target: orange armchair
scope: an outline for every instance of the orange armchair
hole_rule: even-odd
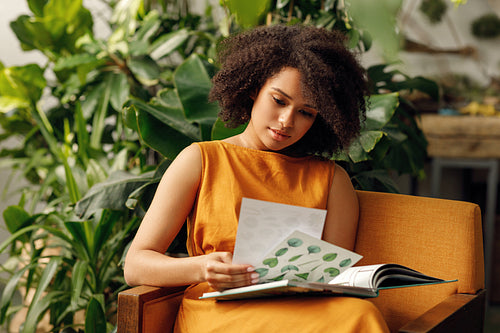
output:
[[[371,300],[381,311],[392,332],[483,332],[485,304],[483,244],[480,208],[474,203],[404,195],[362,191],[358,191],[360,206],[360,216],[355,251],[364,256],[359,264],[364,265],[380,263],[398,263],[446,280],[458,279],[458,282],[434,285],[386,290],[381,291],[380,296]],[[140,286],[120,292],[118,300],[118,333],[134,333],[171,332],[182,296],[184,287],[166,288]]]

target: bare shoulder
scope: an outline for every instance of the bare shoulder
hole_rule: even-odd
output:
[[[333,185],[337,185],[336,184],[349,187],[352,188],[352,184],[350,178],[350,176],[344,168],[337,163],[335,163],[335,170],[334,174]]]
[[[358,203],[357,202],[357,195],[351,181],[350,176],[346,170],[337,163],[335,166],[335,171],[329,197],[329,204],[337,204],[346,205],[346,207],[356,207]]]
[[[323,239],[347,249],[351,250],[354,248],[359,212],[359,205],[357,195],[352,185],[349,174],[340,165],[336,164],[334,176],[328,199],[327,208],[327,215],[323,235]]]
[[[183,149],[178,155],[174,161],[180,160],[184,160],[197,161],[201,162],[201,155],[199,146],[195,144],[191,144]]]
[[[201,154],[199,146],[195,144],[193,144],[184,148],[173,161],[171,166],[178,165],[184,166],[184,167],[188,166],[188,169],[196,169],[201,168]]]
[[[162,182],[169,182],[178,183],[180,180],[184,183],[192,183],[197,184],[201,175],[202,163],[200,148],[196,145],[190,145],[183,149],[174,160],[168,168],[163,177]]]

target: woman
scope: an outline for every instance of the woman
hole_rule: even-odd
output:
[[[206,332],[227,330],[241,332],[296,330],[313,332],[365,330],[380,332],[388,330],[381,315],[370,302],[352,298],[281,298],[217,303],[198,299],[204,292],[256,284],[259,276],[252,266],[231,264],[239,211],[242,197],[327,209],[327,214],[322,239],[351,250],[354,246],[358,215],[358,201],[348,175],[340,166],[326,158],[345,147],[360,131],[360,117],[365,109],[366,85],[364,71],[344,45],[344,38],[338,33],[312,27],[288,26],[271,26],[258,28],[225,40],[219,54],[222,68],[214,78],[210,98],[221,106],[220,118],[233,127],[249,122],[241,134],[219,141],[196,143],[183,150],[170,166],[161,181],[152,203],[127,254],[125,265],[125,278],[130,285],[145,284],[159,286],[192,285],[186,290],[176,323],[176,332]],[[188,224],[188,258],[173,258],[163,255],[186,219]]]

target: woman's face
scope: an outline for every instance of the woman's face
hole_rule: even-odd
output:
[[[293,144],[302,138],[306,132],[310,129],[315,119],[318,112],[313,104],[312,106],[302,95],[301,82],[301,74],[297,69],[290,67],[285,67],[277,74],[267,80],[256,96],[254,96],[254,102],[251,114],[251,118],[246,130],[243,134],[247,136],[245,140],[251,147],[262,150],[266,150],[279,151]]]

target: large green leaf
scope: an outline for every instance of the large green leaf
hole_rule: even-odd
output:
[[[67,26],[74,24],[77,15],[82,6],[82,0],[50,0],[43,9],[45,27],[52,35],[55,39],[59,38],[66,32]]]
[[[44,313],[51,307],[59,304],[69,296],[63,291],[49,291],[43,298],[36,302],[32,302],[29,308],[28,314],[20,332],[23,333],[35,333],[37,330],[37,326],[41,319]]]
[[[359,138],[356,138],[351,144],[348,149],[348,154],[351,159],[354,163],[365,161],[369,159],[369,155],[368,154],[363,148],[363,146],[359,140]]]
[[[104,210],[104,211],[95,229],[95,232],[93,236],[94,246],[93,253],[93,257],[96,258],[108,239],[110,238],[113,232],[113,228],[120,219],[122,215],[122,211],[110,210]]]
[[[54,66],[54,71],[60,71],[65,69],[69,69],[77,67],[83,65],[98,63],[102,63],[103,61],[102,59],[98,59],[95,55],[87,53],[80,53],[78,54],[70,55],[66,57],[62,57],[57,59]]]
[[[387,70],[388,64],[378,64],[372,66],[367,69],[367,73],[369,77],[371,82],[377,83],[382,82],[388,82],[392,80],[394,73],[389,70]]]
[[[174,74],[174,82],[178,95],[183,107],[186,118],[193,122],[208,124],[212,125],[215,121],[219,110],[217,104],[208,102],[208,97],[211,87],[211,79],[207,68],[208,64],[203,62],[201,58],[196,55],[192,55],[177,68]]]
[[[38,285],[32,300],[28,309],[28,312],[26,316],[26,320],[23,327],[22,332],[36,332],[36,326],[39,321],[40,316],[44,313],[50,305],[52,296],[56,296],[50,293],[43,297],[43,295],[50,283],[52,279],[56,273],[59,266],[62,262],[62,257],[52,257],[49,261],[44,269],[39,281],[38,280]]]
[[[88,266],[88,262],[82,260],[78,260],[74,266],[72,271],[71,278],[72,291],[71,294],[71,304],[72,308],[77,310],[80,299],[85,281],[87,274]]]
[[[71,168],[68,162],[67,158],[62,158],[63,165],[65,173],[66,186],[69,196],[71,203],[74,204],[81,198],[81,193],[74,176],[74,171],[78,170],[79,169]]]
[[[157,32],[158,28],[160,27],[162,23],[159,12],[155,10],[151,10],[153,11],[148,12],[146,16],[141,23],[141,25],[134,36],[134,40],[147,40],[154,36]]]
[[[175,109],[169,112],[169,113],[173,112],[177,112],[179,117],[183,115],[182,108],[182,104],[176,91],[176,90],[170,88],[166,88],[161,90],[157,93],[157,96],[153,98],[151,104],[156,105],[160,105],[170,109]]]
[[[225,0],[222,2],[227,5],[231,13],[235,14],[237,21],[241,26],[246,27],[250,27],[258,25],[260,20],[268,10],[270,8],[271,2],[270,0],[255,0],[251,1],[245,0]]]
[[[159,78],[161,70],[157,63],[149,56],[143,55],[145,56],[138,56],[130,58],[127,64],[129,68],[134,75],[140,82],[146,86],[151,86],[158,83]]]
[[[161,36],[150,46],[149,52],[152,59],[157,60],[169,55],[184,43],[187,41],[191,34],[185,29],[180,29]]]
[[[89,140],[89,135],[86,126],[87,125],[83,115],[81,104],[82,103],[78,102],[75,107],[75,113],[74,118],[75,116],[74,130],[77,134],[78,152],[78,156],[81,158],[84,165],[88,167],[89,162],[88,153],[90,141]]]
[[[388,93],[390,94],[376,95],[371,95],[369,99],[368,109],[366,112],[366,120],[364,126],[364,130],[379,130],[383,128],[390,120],[399,104],[398,93]]]
[[[369,152],[375,149],[376,144],[380,141],[385,134],[381,131],[365,131],[363,132],[362,132],[359,138],[362,147],[365,152]]]
[[[19,102],[24,101],[27,103],[36,103],[41,97],[44,88],[46,87],[47,83],[43,75],[43,71],[36,63],[23,66],[5,67],[0,71],[0,96],[7,97],[17,98]],[[3,112],[11,111],[8,109],[2,109]]]
[[[64,232],[57,228],[42,225],[34,224],[36,225],[31,225],[23,228],[17,231],[0,244],[0,254],[9,246],[20,236],[26,233],[29,233],[34,230],[44,230],[67,243],[70,244],[72,243],[72,239]]]
[[[61,54],[65,54],[66,52],[73,53],[77,50],[77,40],[83,35],[92,31],[93,21],[90,12],[82,6],[82,0],[52,0],[45,3],[40,2],[34,3],[32,7],[36,12],[37,17],[34,19],[26,15],[22,15],[15,21],[11,23],[11,27],[20,41],[22,48],[28,50],[37,49],[41,51],[53,61]]]
[[[236,128],[230,128],[226,127],[223,121],[218,118],[215,123],[212,129],[211,138],[213,140],[220,140],[239,134],[243,132],[246,127],[246,124],[240,126]]]
[[[35,15],[36,16],[42,16],[43,14],[43,9],[46,4],[49,0],[27,0],[30,9]]]
[[[14,233],[19,230],[32,220],[31,216],[20,206],[8,206],[3,212],[3,217],[7,228],[10,233]]]
[[[438,102],[439,98],[439,87],[436,82],[423,77],[418,76],[413,78],[408,78],[402,81],[392,81],[388,83],[387,88],[394,91],[409,90],[418,90],[427,94],[433,99]]]
[[[412,78],[400,71],[399,70],[391,69],[389,64],[380,64],[369,67],[367,70],[370,80],[375,85],[371,88],[376,91],[380,89],[394,91],[410,90],[408,91],[417,90],[426,93],[433,99],[437,101],[439,100],[439,87],[436,82],[420,76],[414,77]],[[393,79],[397,76],[404,78],[402,79]]]
[[[156,122],[164,124],[171,128],[171,130],[181,133],[192,140],[192,141],[201,140],[201,135],[199,127],[188,121],[185,117],[182,110],[174,106],[165,106],[164,99],[155,99],[151,105],[138,100],[131,100],[124,106],[127,108],[133,107],[136,112],[138,124],[143,121],[140,115],[144,114],[148,114],[157,119]],[[175,91],[171,90],[171,93],[165,93],[161,95],[167,94],[175,96]],[[160,126],[163,124],[158,124],[156,125]],[[138,131],[142,135],[141,130]]]
[[[0,113],[7,113],[10,111],[18,109],[27,109],[31,106],[30,105],[29,101],[17,97],[5,96],[0,96]]]
[[[96,298],[92,297],[89,302],[86,313],[85,324],[85,333],[99,333],[106,332],[106,319],[105,315],[104,310],[101,304]]]
[[[10,306],[15,293],[19,287],[18,285],[20,281],[25,275],[26,271],[31,269],[37,265],[35,264],[30,264],[21,268],[10,277],[4,288],[2,293],[2,297],[0,301],[0,324],[4,323],[7,317],[7,313],[9,306]]]
[[[89,188],[98,183],[102,182],[106,180],[108,176],[108,174],[105,168],[98,163],[95,159],[89,159],[87,163],[87,167],[85,171],[87,180],[87,183]],[[119,160],[118,156],[115,160],[117,163]]]
[[[42,21],[38,20],[33,20],[27,15],[20,15],[16,20],[11,22],[10,25],[11,28],[20,42],[22,49],[27,51],[37,49],[41,50],[45,49],[47,45],[52,45],[52,39],[50,33],[46,30],[44,25]]]
[[[108,179],[104,182],[99,183],[93,186],[79,202],[75,205],[75,213],[84,218],[88,218],[97,211],[103,208],[121,210],[126,209],[125,204],[129,195],[138,187],[151,181],[152,173],[148,173],[138,176],[122,171],[116,171],[110,175]]]
[[[95,111],[93,119],[92,131],[90,135],[90,147],[97,150],[100,150],[105,126],[105,120],[107,116],[112,91],[112,87],[111,83],[113,74],[108,74],[103,82],[100,86],[99,93],[98,105]]]
[[[202,140],[201,131],[199,127],[187,121],[180,109],[162,106],[158,103],[159,99],[152,104],[147,104],[137,100],[132,100],[127,103],[126,108],[134,109],[137,123],[136,127],[143,142],[166,157],[172,159],[185,147],[194,141],[198,141]],[[127,123],[134,119],[128,110]]]
[[[160,122],[154,117],[147,113],[137,109],[137,117],[139,133],[143,142],[153,149],[159,152],[166,158],[173,159],[180,153],[180,151],[189,145],[194,141],[199,141],[187,136],[174,128],[166,125]]]
[[[65,221],[64,225],[73,238],[72,243],[72,247],[80,259],[90,262],[91,258],[93,237],[89,237],[88,232],[86,232],[90,225],[90,221],[82,221],[84,222],[76,221]]]
[[[122,107],[127,100],[129,96],[130,92],[130,85],[127,76],[122,72],[112,75],[110,80],[111,90],[110,101],[111,105],[115,110],[120,111]]]

